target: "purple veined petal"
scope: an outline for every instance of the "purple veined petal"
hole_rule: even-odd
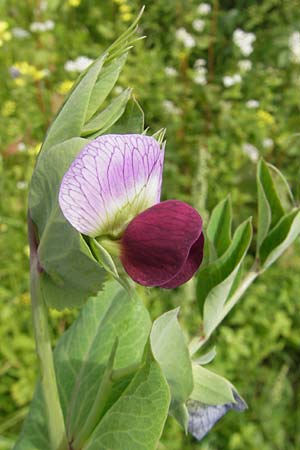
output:
[[[103,135],[90,142],[79,154],[63,177],[59,194],[59,203],[62,211],[67,220],[81,233],[94,237],[105,234],[120,236],[130,221],[139,213],[160,201],[164,152],[159,143],[152,137],[134,134],[126,135]]]
[[[130,222],[121,239],[121,249],[120,258],[125,270],[133,280],[145,286],[159,286],[165,288],[174,288],[189,280],[200,266],[203,256],[204,237],[202,231],[202,219],[196,210],[189,205],[177,200],[168,200],[153,206],[138,215]]]

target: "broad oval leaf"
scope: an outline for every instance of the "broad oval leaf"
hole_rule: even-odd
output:
[[[54,360],[60,398],[69,442],[73,442],[83,426],[95,400],[105,372],[115,340],[119,340],[113,368],[118,377],[113,377],[114,382],[102,411],[100,421],[91,437],[84,446],[85,449],[102,448],[120,449],[115,445],[123,432],[128,435],[125,439],[127,448],[134,449],[137,442],[141,443],[143,436],[147,439],[145,449],[153,450],[161,433],[169,405],[169,389],[158,365],[148,351],[147,361],[143,361],[143,355],[150,331],[151,323],[148,313],[138,298],[130,298],[126,291],[115,282],[110,282],[105,285],[105,290],[93,298],[89,299],[76,321],[59,341],[54,353]],[[44,402],[38,386],[28,417],[25,422],[23,432],[14,450],[50,450],[47,429],[44,419]],[[101,446],[105,441],[106,447]]]
[[[123,449],[138,450],[156,450],[159,439],[167,416],[169,405],[169,389],[158,363],[150,356],[145,365],[138,371],[130,384],[120,397],[111,407],[92,435],[90,440],[83,448],[83,450],[119,450]]]
[[[53,147],[49,153],[45,154],[38,164],[33,174],[29,194],[29,215],[37,227],[39,240],[39,246],[38,251],[40,263],[44,270],[41,276],[41,284],[45,300],[49,306],[61,309],[68,307],[80,306],[90,295],[96,294],[101,287],[105,276],[105,272],[96,261],[83,237],[65,219],[58,205],[58,191],[63,175],[79,152],[88,143],[84,138],[74,138]]]
[[[224,378],[205,368],[200,365],[193,364],[193,371],[194,387],[190,397],[192,399],[208,405],[220,405],[232,402],[235,402],[233,395],[232,387],[230,383]]]
[[[164,314],[154,321],[151,332],[150,339],[153,355],[160,365],[167,380],[170,387],[171,395],[171,402],[170,411],[176,418],[183,417],[182,412],[182,406],[190,396],[193,388],[193,377],[191,360],[185,338],[177,320],[178,312],[178,308]],[[186,427],[186,423],[181,423],[182,427]],[[181,410],[180,414],[177,413]]]

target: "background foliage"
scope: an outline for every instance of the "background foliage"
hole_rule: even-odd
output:
[[[36,359],[32,335],[28,286],[28,249],[26,235],[26,216],[27,188],[38,149],[51,120],[76,77],[89,61],[99,55],[128,25],[145,2],[146,11],[141,22],[140,34],[149,36],[136,45],[114,91],[117,95],[123,87],[131,86],[146,113],[146,124],[152,131],[167,126],[167,150],[163,191],[164,198],[177,198],[195,205],[206,218],[215,203],[231,193],[236,224],[253,214],[256,223],[255,163],[260,155],[278,167],[287,177],[299,202],[300,192],[299,178],[300,82],[300,37],[299,33],[300,1],[264,0],[260,2],[245,0],[204,3],[197,1],[131,0],[99,1],[93,0],[26,0],[0,0],[0,90],[1,204],[0,245],[1,256],[0,319],[0,449],[9,449],[14,441],[31,398],[36,376]],[[169,419],[159,449],[250,450],[295,450],[300,448],[299,330],[300,324],[299,242],[257,282],[213,338],[218,353],[212,368],[232,381],[250,405],[245,414],[229,413],[200,444],[185,436],[174,421]],[[189,284],[174,294],[166,293],[157,295],[155,289],[143,295],[154,318],[171,307],[181,306],[181,321],[189,335],[197,331],[200,321]],[[51,310],[54,343],[72,321],[77,312]]]

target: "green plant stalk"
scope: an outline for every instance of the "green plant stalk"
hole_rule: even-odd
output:
[[[41,379],[40,381],[45,404],[46,415],[49,434],[50,444],[52,450],[68,450],[69,447],[67,439],[63,415],[60,403],[57,386],[51,344],[48,327],[48,320],[46,307],[43,298],[41,290],[40,281],[42,270],[38,262],[37,247],[37,242],[33,223],[29,217],[28,223],[30,251],[30,285],[32,312],[35,340]]]

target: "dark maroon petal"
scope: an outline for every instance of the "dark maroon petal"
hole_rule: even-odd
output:
[[[175,287],[185,282],[192,276],[202,261],[203,243],[200,237],[202,233],[202,219],[196,210],[189,205],[177,200],[169,200],[155,205],[138,215],[130,222],[121,239],[121,261],[126,271],[131,278],[142,285],[149,286]]]
[[[187,259],[185,263],[180,270],[175,276],[175,277],[170,280],[166,283],[160,286],[160,287],[169,289],[177,287],[191,279],[192,277],[199,267],[201,263],[203,258],[204,238],[203,232],[197,240],[191,247],[190,252]]]

